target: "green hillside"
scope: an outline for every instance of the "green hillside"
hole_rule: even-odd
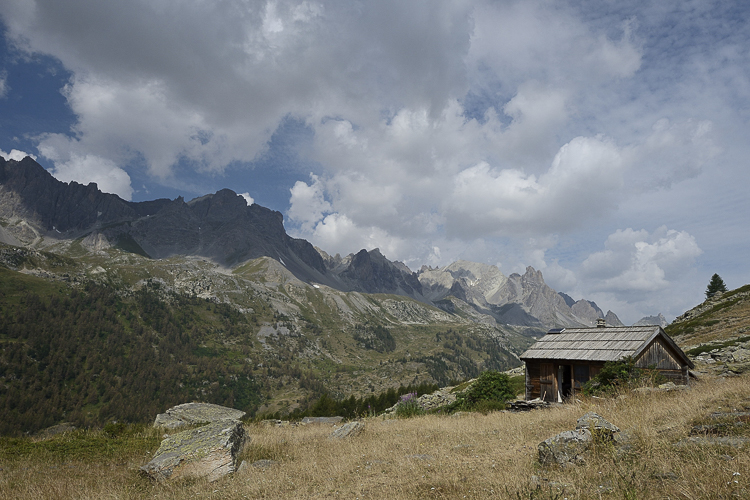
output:
[[[314,287],[292,279],[270,259],[254,261],[232,273],[207,262],[181,258],[154,260],[115,249],[82,255],[73,259],[58,254],[3,247],[0,281],[0,433],[9,435],[36,431],[63,421],[79,426],[100,426],[109,421],[146,422],[172,405],[195,400],[231,406],[255,415],[285,414],[311,407],[324,394],[336,400],[376,396],[401,386],[442,385],[476,376],[485,369],[503,370],[520,364],[514,354],[527,346],[531,340],[515,332],[504,332],[399,296],[346,293]]]

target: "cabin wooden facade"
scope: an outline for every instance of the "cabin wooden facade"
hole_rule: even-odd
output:
[[[670,381],[680,385],[689,385],[689,370],[695,366],[660,326],[600,327],[593,328],[575,328],[550,330],[519,358],[525,362],[526,384],[525,396],[527,400],[538,398],[548,401],[562,401],[580,391],[584,383],[596,375],[607,361],[617,361],[629,356],[633,358],[637,367],[655,369]]]

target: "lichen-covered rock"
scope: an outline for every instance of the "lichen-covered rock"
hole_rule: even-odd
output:
[[[543,465],[550,465],[554,464],[565,465],[570,463],[577,464],[584,462],[583,454],[591,447],[593,440],[591,432],[587,429],[580,429],[573,431],[565,431],[555,436],[544,441],[538,445],[538,450],[539,462]]]
[[[588,412],[578,419],[576,427],[577,430],[586,429],[606,435],[610,437],[614,434],[620,432],[619,428],[594,412]]]
[[[201,424],[223,420],[239,420],[246,414],[243,411],[208,403],[198,403],[192,402],[178,405],[169,409],[164,413],[158,414],[153,425],[155,427],[161,427],[169,429],[174,429],[185,426]]]
[[[225,419],[197,428],[177,433],[165,438],[151,461],[140,469],[154,479],[159,481],[187,477],[200,478],[204,477],[213,481],[236,470],[236,458],[245,442],[245,434],[242,422]]]
[[[342,439],[356,436],[364,430],[365,424],[361,422],[357,421],[353,421],[345,424],[333,431],[329,438],[334,439]]]

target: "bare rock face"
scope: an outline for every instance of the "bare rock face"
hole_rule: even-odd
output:
[[[161,427],[169,429],[174,429],[185,426],[201,424],[226,420],[239,420],[246,414],[243,411],[208,403],[186,403],[170,408],[164,413],[158,414],[153,425],[155,427]]]
[[[181,432],[165,438],[151,461],[141,468],[144,473],[158,481],[171,480],[179,478],[206,478],[211,482],[237,470],[236,459],[245,442],[245,434],[243,424],[236,420],[221,420],[198,428]]]

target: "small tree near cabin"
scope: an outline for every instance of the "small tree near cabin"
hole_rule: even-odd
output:
[[[711,279],[709,283],[705,292],[706,298],[710,298],[714,296],[717,292],[726,292],[727,288],[722,278],[718,274],[714,274]]]

